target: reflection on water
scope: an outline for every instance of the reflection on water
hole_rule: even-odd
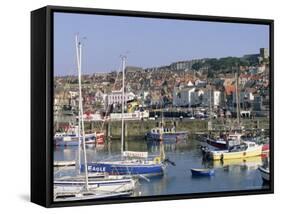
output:
[[[167,158],[176,163],[176,166],[168,165],[164,176],[159,178],[152,178],[148,181],[144,180],[140,180],[140,184],[135,191],[134,196],[143,195],[141,196],[150,195],[181,194],[187,193],[208,192],[255,189],[268,188],[268,185],[264,185],[257,168],[263,161],[261,157],[255,157],[243,159],[239,159],[220,161],[207,161],[203,160],[200,148],[199,149],[200,141],[187,141],[189,142],[165,143],[164,148]],[[88,161],[96,161],[110,159],[115,156],[120,156],[120,141],[113,141],[110,143],[96,148],[92,147],[87,147],[87,155]],[[155,142],[147,142],[143,140],[137,140],[135,141],[127,141],[126,146],[127,150],[136,151],[148,151],[150,155],[159,155],[159,143]],[[77,147],[68,148],[55,148],[54,155],[55,160],[77,160],[78,156]],[[207,168],[205,167],[215,168],[215,175],[210,177],[192,177],[190,169],[193,168]],[[67,175],[73,173],[73,169],[66,172]],[[55,175],[58,176],[66,173],[59,173]]]
[[[262,160],[261,156],[255,156],[257,157],[252,157],[236,159],[221,160],[211,161],[202,160],[202,165],[204,165],[207,169],[207,167],[212,168],[218,168],[225,167],[223,168],[230,167],[240,167],[242,168],[253,169],[253,170],[257,169],[259,165],[262,165]]]

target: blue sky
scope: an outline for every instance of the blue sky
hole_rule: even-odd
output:
[[[83,73],[109,72],[113,70],[117,70],[120,66],[120,54],[126,54],[128,58],[128,65],[140,66],[144,68],[163,65],[168,65],[173,62],[183,60],[211,57],[241,56],[247,54],[258,53],[260,47],[269,47],[269,26],[263,25],[226,23],[195,21],[143,18],[110,16],[79,14],[62,13],[55,13],[54,18],[54,63],[55,75],[67,75],[76,74],[75,51],[75,36],[78,32],[81,37],[87,37],[83,42],[84,46],[83,51]]]

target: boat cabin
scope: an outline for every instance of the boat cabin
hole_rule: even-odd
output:
[[[229,151],[231,152],[246,151],[248,149],[250,149],[255,147],[258,145],[254,142],[241,142],[241,144],[232,146],[233,147],[229,147]]]
[[[232,147],[236,145],[240,145],[241,143],[241,138],[242,134],[230,134],[227,138],[227,145],[228,147]]]

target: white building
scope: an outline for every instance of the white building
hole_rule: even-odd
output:
[[[78,96],[78,94],[79,96],[78,91],[69,91],[70,97],[70,98],[74,98]]]
[[[195,86],[197,86],[201,84],[206,84],[206,81],[198,79],[196,80],[195,81]]]
[[[217,90],[209,90],[205,91],[205,92],[203,96],[202,105],[208,107],[211,105],[213,109],[214,106],[215,108],[220,106],[221,104],[222,99],[222,95],[221,91]]]
[[[173,96],[173,106],[186,106],[190,107],[195,106],[202,106],[209,107],[211,104],[212,108],[214,107],[219,107],[222,103],[222,95],[221,91],[217,90],[212,90],[205,88],[188,87],[184,88],[175,87],[174,89]]]
[[[118,104],[122,104],[122,92],[121,90],[119,91],[112,91],[112,93],[107,95],[106,100],[107,98],[107,105]],[[127,93],[124,94],[124,99],[125,103],[128,101],[133,100],[135,98],[135,94],[131,92]]]
[[[255,98],[255,97],[252,92],[249,92],[244,91],[240,92],[240,105],[243,105],[244,102],[254,102]],[[233,105],[236,105],[237,101],[236,100],[236,92],[234,92],[232,97],[232,101]]]
[[[173,106],[187,106],[192,107],[190,106],[200,105],[202,101],[202,96],[204,95],[204,91],[201,89],[197,89],[194,87],[188,87],[190,88],[177,89],[179,88],[174,88],[173,97]]]
[[[264,65],[260,65],[262,66],[258,66],[257,69],[257,73],[264,73],[266,69],[266,66]]]
[[[100,90],[98,90],[95,94],[95,101],[104,101],[105,97],[105,94]]]

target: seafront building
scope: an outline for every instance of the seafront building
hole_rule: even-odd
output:
[[[105,97],[106,100],[106,104],[109,105],[118,104],[122,104],[122,91],[113,91]],[[129,92],[124,94],[124,101],[127,102],[133,100],[135,98],[135,94],[131,92]]]

